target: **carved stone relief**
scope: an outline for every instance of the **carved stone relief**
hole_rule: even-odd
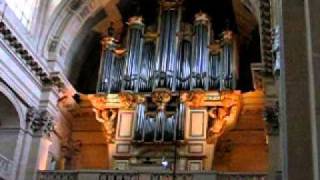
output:
[[[52,131],[54,130],[53,117],[45,110],[38,110],[33,107],[32,107],[28,110],[27,114],[26,119],[28,127],[27,127],[33,134],[38,133],[42,134],[42,133],[49,136]]]

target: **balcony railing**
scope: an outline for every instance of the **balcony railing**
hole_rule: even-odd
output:
[[[82,170],[78,171],[39,171],[37,180],[89,180],[87,179],[94,180],[174,180],[172,179],[179,180],[263,180],[267,179],[266,174],[262,173],[230,173],[208,172],[178,172],[174,175],[172,171],[123,171],[101,170]]]
[[[12,161],[11,161],[2,155],[0,153],[0,180],[1,178],[5,179],[9,178],[9,177],[11,173],[12,165]]]
[[[216,179],[219,180],[266,180],[267,178],[266,174],[264,173],[233,173],[227,172],[229,173],[217,173],[216,175]]]

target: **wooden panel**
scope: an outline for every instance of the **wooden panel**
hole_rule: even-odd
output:
[[[119,115],[117,127],[117,139],[120,140],[131,140],[133,137],[133,130],[134,116],[134,112],[132,111],[125,111],[121,112],[120,110]]]
[[[121,154],[129,154],[130,152],[130,144],[117,144],[116,147],[116,153]]]
[[[204,109],[192,109],[188,111],[186,123],[186,139],[193,140],[203,140],[206,138],[207,120],[207,111]]]
[[[191,112],[190,127],[190,136],[193,137],[203,137],[204,135],[204,112],[199,112],[195,111],[197,112]]]
[[[188,147],[188,153],[195,154],[204,154],[204,147],[203,143],[196,143],[192,144],[189,144]]]
[[[203,164],[202,160],[189,160],[188,163],[188,170],[191,171],[201,171],[202,169],[202,162]]]

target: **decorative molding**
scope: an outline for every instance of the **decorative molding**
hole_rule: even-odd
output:
[[[125,92],[121,92],[119,95],[120,102],[120,106],[125,109],[133,109],[135,108],[137,104],[137,100],[136,96],[133,92],[129,91],[123,91]]]
[[[62,88],[64,87],[64,83],[60,77],[52,76],[49,74],[31,54],[23,44],[12,32],[2,20],[0,23],[0,31],[1,37],[13,51],[17,53],[17,54],[24,62],[29,68],[39,79],[42,83],[44,85],[53,85],[59,87],[57,88]]]
[[[156,89],[156,90],[152,92],[152,101],[156,104],[158,109],[161,110],[165,111],[166,106],[169,101],[171,100],[171,96],[172,96],[170,91],[166,89]]]
[[[96,115],[96,120],[101,123],[102,123],[102,129],[105,136],[106,142],[109,143],[114,141],[115,131],[115,124],[118,112],[114,109],[106,109],[102,110],[94,109],[94,111]]]
[[[193,90],[188,93],[183,94],[184,97],[185,95],[183,102],[186,102],[186,105],[190,107],[197,108],[198,108],[204,105],[205,98],[206,96],[206,92],[204,90],[200,89],[195,89]]]
[[[271,14],[271,5],[270,0],[261,0],[260,3],[260,30],[261,28],[260,35],[261,39],[262,59],[263,64],[264,62],[265,68],[265,72],[267,75],[272,74],[273,70],[273,63],[272,46],[273,48],[272,39],[272,33]]]
[[[26,116],[27,128],[30,132],[34,134],[38,133],[48,135],[46,136],[50,136],[50,133],[54,131],[53,117],[45,110],[38,110],[33,107],[30,107],[28,111]]]
[[[207,140],[208,143],[212,143],[216,144],[219,137],[227,131],[233,129],[235,126],[237,122],[240,113],[241,107],[241,94],[236,92],[225,94],[223,96],[222,104],[223,105],[210,108],[208,112],[209,117],[214,121],[209,129]]]

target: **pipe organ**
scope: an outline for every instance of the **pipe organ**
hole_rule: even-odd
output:
[[[172,147],[176,146],[182,169],[197,170],[210,169],[215,145],[219,137],[227,130],[233,127],[237,119],[241,105],[240,101],[241,93],[236,90],[237,72],[237,61],[236,40],[233,32],[227,29],[222,33],[221,39],[214,38],[210,16],[203,12],[195,13],[193,25],[182,21],[183,13],[182,9],[183,3],[179,0],[161,0],[157,29],[153,31],[144,24],[142,17],[136,16],[129,18],[126,39],[126,48],[121,48],[120,43],[116,41],[111,33],[102,39],[102,50],[100,70],[97,90],[97,94],[88,96],[93,105],[100,122],[107,121],[101,124],[105,132],[109,132],[106,140],[112,154],[111,158],[115,163],[114,167],[125,169],[142,163],[144,158],[153,158],[156,163],[164,156],[173,159]],[[159,155],[159,149],[163,154]]]

